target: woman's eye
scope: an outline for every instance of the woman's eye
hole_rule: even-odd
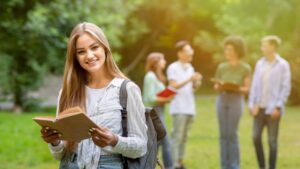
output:
[[[94,46],[90,49],[94,50],[97,50],[99,46]]]
[[[80,55],[84,54],[84,51],[78,51],[77,54]]]

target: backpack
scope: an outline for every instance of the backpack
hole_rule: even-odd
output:
[[[155,109],[151,108],[146,108],[145,113],[146,120],[146,124],[148,128],[147,133],[148,138],[147,145],[147,151],[145,155],[141,157],[134,159],[129,158],[127,157],[123,157],[124,161],[124,169],[155,169],[157,163],[161,168],[162,166],[159,162],[157,156],[157,152],[158,142],[163,139],[166,135],[166,130],[161,121]],[[121,136],[126,137],[128,136],[127,125],[127,91],[126,86],[128,82],[130,82],[131,81],[125,79],[122,83],[120,89],[120,95],[119,97],[122,108],[121,112],[122,116],[122,128],[123,132]]]

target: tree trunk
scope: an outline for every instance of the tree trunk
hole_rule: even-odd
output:
[[[137,66],[144,57],[146,57],[146,54],[152,45],[150,44],[153,44],[154,40],[156,40],[159,33],[159,32],[157,29],[151,36],[149,39],[142,48],[132,62],[128,66],[123,69],[123,73],[127,75]]]
[[[13,109],[12,111],[16,114],[21,114],[22,112],[23,95],[24,93],[22,91],[22,89],[20,89],[20,86],[15,86],[14,93],[13,91],[14,99],[14,104]]]

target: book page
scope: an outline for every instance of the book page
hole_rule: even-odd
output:
[[[55,127],[54,122],[57,120],[53,117],[36,117],[32,119],[34,120],[34,121],[38,123],[41,127],[48,127],[53,128]]]

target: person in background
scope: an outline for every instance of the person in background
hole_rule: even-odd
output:
[[[148,55],[146,62],[146,74],[144,78],[143,93],[143,98],[145,105],[145,106],[149,106],[154,108],[158,113],[159,114],[162,121],[166,128],[165,117],[165,104],[169,102],[173,99],[174,96],[165,97],[161,97],[157,96],[157,94],[165,89],[167,80],[163,72],[166,66],[166,61],[164,58],[164,54],[157,52],[153,52]],[[168,135],[161,141],[162,142],[158,145],[162,147],[162,153],[163,161],[165,169],[173,169],[173,164],[171,150],[171,146],[169,140]]]
[[[220,83],[215,83],[214,88],[218,93],[216,104],[217,113],[219,128],[220,153],[221,161],[221,169],[240,169],[240,157],[238,135],[238,129],[239,123],[242,113],[244,109],[244,95],[248,93],[250,87],[251,71],[251,67],[246,63],[240,60],[241,58],[245,56],[245,46],[244,42],[242,38],[237,36],[230,36],[225,39],[224,46],[224,54],[227,61],[218,65],[215,77],[218,81],[222,81],[225,83],[232,83],[237,85],[236,89],[229,89]]]
[[[279,37],[271,35],[263,38],[261,42],[261,50],[264,56],[259,60],[257,61],[254,74],[250,92],[249,101],[249,108],[252,115],[254,119],[253,126],[253,140],[257,158],[258,164],[260,169],[266,169],[265,159],[263,147],[262,142],[262,134],[264,127],[267,127],[268,132],[269,154],[269,169],[275,169],[276,167],[278,140],[279,124],[281,117],[284,113],[285,102],[286,102],[290,93],[291,87],[291,72],[290,68],[289,63],[278,54],[277,51],[281,43],[281,39]]]
[[[185,148],[189,130],[194,118],[195,114],[196,114],[195,105],[194,91],[200,86],[200,82],[202,77],[200,73],[196,72],[191,64],[193,57],[194,52],[190,44],[186,41],[180,41],[176,43],[177,56],[178,60],[169,65],[167,69],[167,77],[169,85],[176,89],[177,89],[177,93],[173,99],[170,104],[170,112],[172,116],[173,125],[172,134],[172,143],[173,157],[174,165],[176,169],[185,169],[184,162],[183,163],[184,158]]]

